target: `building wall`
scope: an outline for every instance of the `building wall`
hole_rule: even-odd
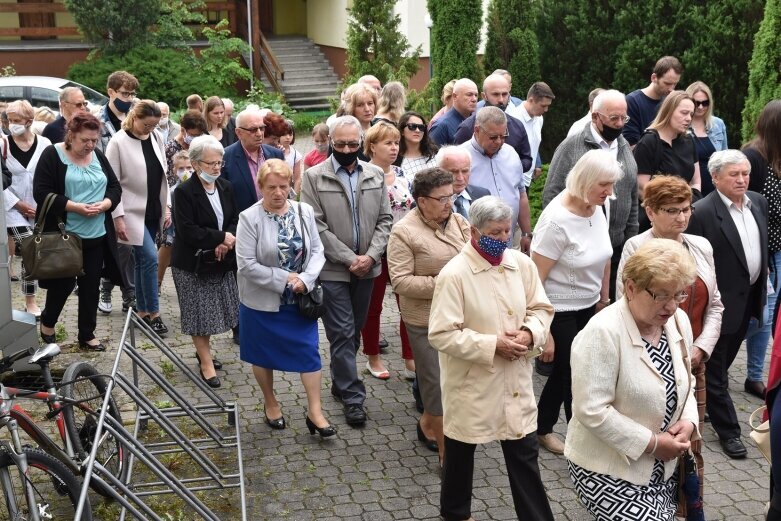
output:
[[[90,50],[88,47],[84,49],[60,49],[55,51],[49,50],[32,50],[28,51],[6,50],[2,51],[0,61],[3,65],[12,63],[18,75],[43,75],[63,78],[67,78],[67,71],[73,63],[85,60]]]
[[[302,0],[273,0],[274,26],[274,35],[278,36],[291,35],[307,35],[307,8],[313,4],[321,2],[317,2]]]

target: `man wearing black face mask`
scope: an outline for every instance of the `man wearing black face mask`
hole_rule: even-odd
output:
[[[367,419],[363,406],[366,396],[365,387],[357,373],[356,356],[360,342],[360,333],[366,321],[373,285],[373,279],[380,274],[380,260],[386,248],[393,219],[382,170],[358,159],[358,151],[361,145],[361,124],[354,116],[341,116],[333,120],[329,126],[330,141],[333,152],[325,161],[307,170],[302,176],[301,201],[310,204],[313,208],[326,258],[326,262],[319,276],[322,283],[326,310],[323,323],[330,346],[331,360],[332,394],[343,403],[346,423],[355,427],[363,425]]]
[[[506,111],[510,98],[510,83],[505,77],[499,74],[491,74],[483,81],[483,90],[481,94],[486,106],[494,106]],[[507,129],[509,134],[505,143],[509,145],[519,154],[525,172],[531,168],[533,159],[531,155],[530,146],[526,130],[521,121],[508,115],[507,121],[508,125]],[[455,135],[455,144],[461,144],[470,140],[473,136],[477,111],[468,118],[461,123]]]
[[[614,254],[611,260],[610,298],[615,299],[615,288],[616,272],[625,241],[636,234],[638,229],[637,167],[629,144],[622,135],[623,127],[629,119],[627,115],[627,105],[623,94],[615,90],[607,90],[600,93],[593,101],[591,115],[591,124],[584,127],[582,131],[568,137],[557,147],[550,165],[543,193],[543,208],[565,188],[566,177],[580,157],[590,150],[600,148],[608,151],[620,162],[625,174],[615,185],[613,198],[609,199],[605,206],[608,217],[609,231]]]

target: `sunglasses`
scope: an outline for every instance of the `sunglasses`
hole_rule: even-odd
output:
[[[700,101],[693,100],[693,101],[695,108],[700,107],[709,107],[710,103],[710,100],[706,100]]]
[[[426,128],[425,124],[421,124],[407,123],[405,126],[407,129],[414,132],[415,131],[425,132]]]

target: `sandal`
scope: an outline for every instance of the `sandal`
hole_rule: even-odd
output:
[[[367,360],[366,367],[367,371],[374,377],[381,380],[386,380],[390,378],[390,374],[388,370],[378,371],[374,371],[371,366]]]

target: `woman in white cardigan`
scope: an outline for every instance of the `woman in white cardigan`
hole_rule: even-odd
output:
[[[273,370],[300,372],[308,403],[305,422],[310,434],[317,432],[323,438],[334,436],[336,431],[323,416],[320,399],[321,373],[322,366],[318,348],[318,322],[301,315],[297,300],[313,289],[325,261],[325,257],[312,206],[288,200],[293,174],[285,160],[269,159],[260,168],[256,181],[263,197],[240,214],[236,238],[240,308],[240,359],[253,365],[253,371],[263,394],[265,423],[272,429],[281,430],[286,428],[286,421],[273,389]]]
[[[112,214],[119,243],[132,245],[135,262],[135,286],[137,307],[136,312],[158,335],[165,335],[169,330],[160,318],[157,279],[158,262],[154,239],[156,233],[169,225],[171,218],[169,189],[165,174],[166,170],[166,160],[162,138],[155,130],[161,117],[160,109],[154,101],[142,100],[137,102],[123,123],[122,129],[113,136],[106,149],[106,155],[122,186],[122,199]]]
[[[688,296],[685,292],[695,278],[696,268],[691,256],[680,243],[667,239],[652,239],[641,247],[625,264],[621,276],[624,288],[624,297],[594,316],[573,342],[571,360],[575,370],[572,378],[573,416],[568,428],[565,450],[571,477],[580,500],[597,520],[640,519],[652,521],[672,521],[676,512],[677,482],[674,474],[678,457],[690,449],[691,440],[699,439],[697,410],[690,370],[691,328],[687,316],[677,305]]]
[[[27,100],[18,100],[9,104],[6,109],[9,124],[10,138],[0,137],[0,151],[12,176],[12,184],[5,191],[4,197],[7,231],[15,244],[21,245],[22,239],[32,235],[37,205],[33,197],[33,176],[42,151],[52,143],[45,137],[35,135],[31,130],[35,111]],[[35,300],[37,284],[35,280],[25,280],[25,267],[21,267],[21,286],[25,299],[26,311],[40,318],[41,312]]]

